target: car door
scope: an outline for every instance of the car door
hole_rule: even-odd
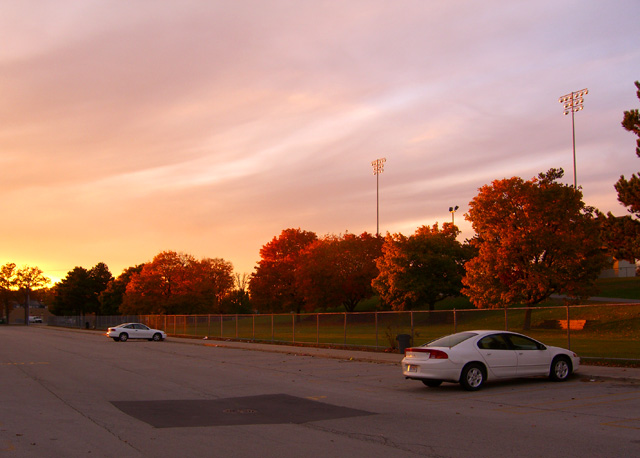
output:
[[[136,338],[147,339],[148,339],[152,337],[150,329],[146,326],[141,324],[135,324],[136,334]]]
[[[512,377],[516,376],[517,370],[517,357],[515,351],[511,348],[509,343],[502,334],[492,334],[484,337],[478,341],[477,346],[479,351],[491,372],[495,377]]]
[[[538,342],[522,335],[510,334],[508,338],[512,344],[517,355],[518,363],[517,375],[522,376],[545,375],[549,373],[550,367],[549,353],[545,346]]]

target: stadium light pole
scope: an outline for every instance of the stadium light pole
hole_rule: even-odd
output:
[[[458,210],[459,206],[456,205],[455,207],[449,207],[449,212],[451,213],[452,217],[452,225],[455,225],[454,220],[454,215],[457,210]]]
[[[376,177],[376,196],[377,218],[377,227],[376,236],[379,236],[379,176],[384,170],[384,163],[386,162],[386,158],[381,158],[374,160],[371,164],[373,168],[373,173]]]
[[[564,110],[564,115],[571,113],[572,119],[573,156],[574,180],[574,189],[577,189],[576,157],[575,142],[575,129],[574,114],[583,109],[584,99],[584,95],[588,94],[588,89],[586,88],[579,91],[570,93],[559,98],[559,102],[563,104]]]

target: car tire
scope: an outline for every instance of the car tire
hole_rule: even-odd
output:
[[[569,376],[572,372],[571,362],[568,357],[564,356],[557,356],[552,360],[549,376],[550,379],[554,381],[565,381]]]
[[[421,380],[424,385],[435,388],[436,387],[438,387],[444,382],[441,380],[423,379]]]
[[[159,333],[155,333],[152,338],[152,340],[157,342],[162,340],[162,335]]]
[[[117,342],[121,341],[120,340],[120,338],[118,337],[113,337],[113,340]]]
[[[463,368],[459,382],[465,390],[472,391],[476,391],[480,389],[483,385],[485,381],[486,377],[485,369],[481,364],[477,363],[469,363]]]
[[[126,333],[121,333],[119,337],[120,341],[122,342],[126,342],[128,339],[128,334]]]

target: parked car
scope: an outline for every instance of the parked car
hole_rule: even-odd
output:
[[[29,323],[43,323],[42,317],[38,316],[29,316]]]
[[[129,339],[146,339],[150,341],[160,341],[166,339],[166,334],[164,331],[150,328],[144,324],[138,323],[125,323],[117,326],[108,328],[106,335],[116,341],[126,342]]]
[[[579,368],[580,358],[573,352],[562,348],[545,345],[527,336],[512,332],[492,330],[476,330],[457,333],[440,338],[418,347],[407,348],[402,363],[402,371],[406,378],[422,381],[426,386],[436,387],[445,382],[460,383],[463,388],[471,391],[480,389],[487,380],[521,377],[546,376],[555,381],[563,381]]]

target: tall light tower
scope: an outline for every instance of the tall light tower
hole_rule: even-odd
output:
[[[379,176],[384,170],[384,163],[386,162],[386,158],[381,158],[374,160],[371,164],[373,168],[373,173],[376,177],[376,186],[377,190],[376,195],[377,203],[376,208],[377,206],[377,228],[376,235],[379,236]]]
[[[575,112],[581,111],[583,108],[584,98],[583,100],[584,95],[588,94],[588,90],[586,87],[585,89],[565,95],[559,98],[559,102],[563,104],[564,108],[564,115],[572,114],[572,126],[573,148],[573,157],[574,179],[574,188],[577,189],[576,159],[575,144],[575,131],[574,116]]]
[[[455,207],[449,207],[449,212],[451,213],[452,217],[452,225],[455,225],[454,220],[454,215],[457,210],[458,210],[459,206],[456,205]]]

